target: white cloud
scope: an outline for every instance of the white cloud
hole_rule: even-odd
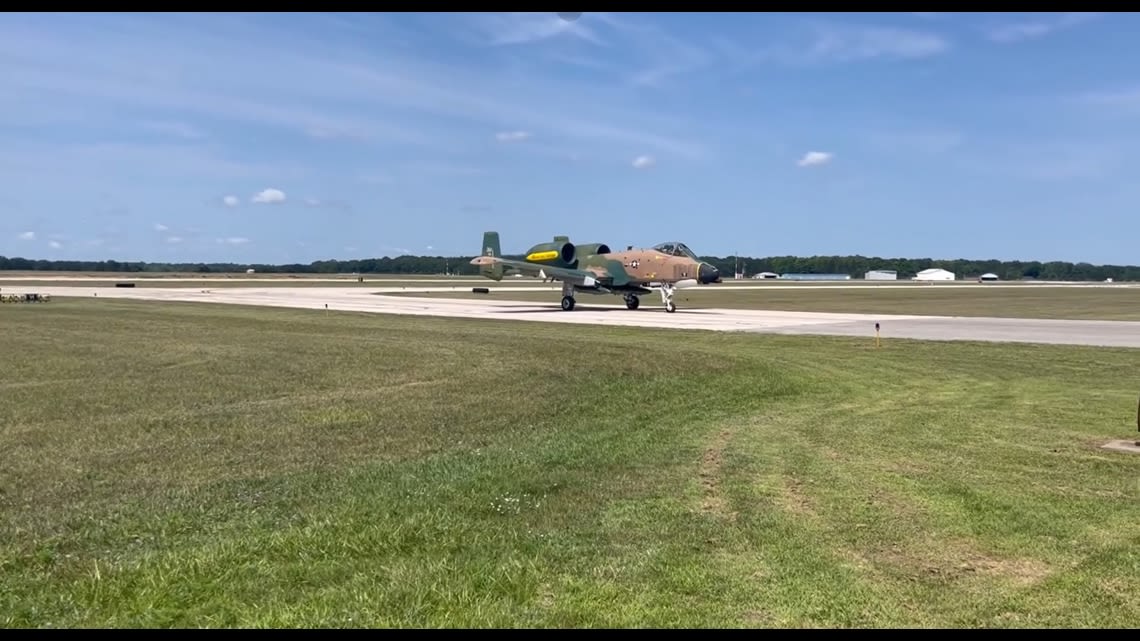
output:
[[[168,230],[168,227],[165,225],[160,223],[156,223],[154,226],[154,230],[158,232],[163,232]]]
[[[549,60],[609,73],[625,74],[631,63],[615,62],[614,50],[620,50],[621,58],[631,58],[633,65],[640,68],[629,78],[636,86],[660,86],[668,77],[697,72],[726,78],[760,64],[816,65],[882,60],[903,60],[924,58],[948,52],[952,47],[951,41],[938,33],[899,27],[824,21],[809,19],[800,23],[790,22],[773,37],[759,40],[762,44],[746,43],[719,35],[710,36],[701,44],[673,35],[662,27],[646,22],[640,14],[636,19],[603,12],[590,12],[584,18],[611,28],[613,34],[595,56],[562,50],[546,55]]]
[[[1005,25],[991,29],[988,34],[990,40],[1001,43],[1011,43],[1043,36],[1054,30],[1053,25],[1042,22],[1025,22]]]
[[[507,132],[500,132],[496,134],[496,139],[501,142],[513,142],[525,140],[531,138],[531,133],[524,131],[511,131]]]
[[[240,237],[230,237],[226,238],[221,238],[217,239],[217,243],[221,244],[238,245],[245,244],[249,242],[248,238]]]
[[[648,155],[641,155],[634,159],[632,163],[632,166],[637,169],[644,169],[652,167],[656,164],[656,159]]]
[[[58,249],[62,247],[62,244],[57,241],[53,240],[48,242],[48,244],[50,248],[54,249]]]
[[[687,74],[703,69],[717,71],[712,65],[718,61],[716,51],[673,35],[660,26],[647,21],[644,15],[630,18],[605,12],[588,12],[576,22],[593,24],[600,28],[605,27],[605,37],[591,30],[593,44],[598,45],[594,54],[570,51],[565,47],[546,49],[534,53],[546,61],[585,69],[610,75],[640,87],[661,87],[669,77]]]
[[[899,59],[924,58],[947,51],[950,45],[943,37],[935,34],[888,27],[827,27],[818,29],[816,37],[806,55],[809,59],[847,62],[882,58]]]
[[[19,234],[19,239],[24,240],[35,240],[37,234],[33,231],[27,231]]]
[[[238,205],[240,201],[238,197],[233,195],[227,195],[222,198],[223,204],[229,207],[234,207]]]
[[[588,19],[566,20],[551,12],[517,12],[513,13],[479,13],[471,16],[471,25],[482,32],[482,36],[488,44],[499,45],[523,44],[541,41],[564,35],[571,36],[594,43],[600,43],[599,39],[593,31],[586,26]]]
[[[862,62],[876,60],[902,60],[928,58],[951,50],[951,42],[939,34],[918,30],[870,25],[812,22],[805,32],[791,31],[785,39],[753,49],[720,39],[715,41],[723,56],[730,60],[727,64],[739,70],[759,64],[772,62],[793,65],[812,65]]]
[[[285,202],[286,198],[285,193],[278,189],[272,188],[267,188],[252,197],[250,201],[254,203],[273,204]]]
[[[171,236],[166,238],[166,242],[172,244],[177,244],[182,242],[184,240],[178,236]]]
[[[630,79],[634,85],[660,87],[666,78],[692,72],[710,66],[716,59],[711,51],[675,36],[659,26],[645,22],[635,23],[605,12],[590,14],[593,18],[615,29],[620,37],[632,50],[640,70],[634,73]],[[606,64],[584,59],[586,65],[597,68],[600,63],[603,69]]]
[[[320,34],[243,15],[198,17],[188,20],[138,14],[109,16],[94,22],[68,16],[58,28],[47,29],[37,17],[19,17],[0,26],[0,60],[14,60],[0,65],[8,90],[26,99],[4,109],[5,118],[33,116],[44,104],[72,110],[72,118],[101,114],[111,117],[123,106],[151,110],[168,110],[264,127],[279,127],[316,136],[363,138],[388,144],[454,150],[458,132],[473,125],[498,127],[507,122],[556,142],[644,146],[658,152],[697,158],[706,153],[688,123],[678,123],[607,99],[607,88],[595,82],[572,82],[542,73],[530,73],[521,84],[513,65],[486,66],[471,60],[434,62],[429,51],[410,56],[411,39],[448,37],[440,20],[431,22],[428,35],[395,26],[379,50],[346,44],[331,54],[327,48],[326,29]],[[495,42],[529,41],[542,34],[533,24],[549,21],[555,31],[582,34],[590,30],[590,14],[570,23],[548,14],[506,18],[476,16],[493,24]],[[116,29],[116,39],[108,41],[103,36],[107,27]],[[369,16],[369,22],[385,23],[383,16]],[[434,118],[433,127],[424,127],[424,117]]]
[[[1052,13],[1044,15],[1038,20],[1010,23],[987,28],[987,37],[993,42],[1006,44],[1019,42],[1045,36],[1055,32],[1071,28],[1098,18],[1104,14],[1099,12],[1069,12],[1058,14]]]
[[[798,166],[805,167],[817,166],[829,163],[834,158],[834,154],[830,152],[812,151],[808,151],[797,163]]]
[[[344,211],[348,211],[352,209],[351,204],[345,201],[336,199],[328,200],[309,197],[303,200],[303,204],[308,207],[315,208],[326,208]]]

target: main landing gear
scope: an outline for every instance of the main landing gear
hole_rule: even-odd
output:
[[[569,311],[573,310],[575,305],[574,290],[573,285],[564,282],[562,290],[563,296],[561,302],[561,307],[563,311]]]
[[[660,290],[663,304],[667,313],[673,313],[677,310],[673,298],[675,287],[667,284],[662,286]],[[561,309],[564,311],[572,311],[576,303],[574,295],[575,291],[573,285],[565,284],[562,290]],[[623,296],[627,309],[632,310],[638,309],[640,304],[640,297],[633,294],[625,294]]]

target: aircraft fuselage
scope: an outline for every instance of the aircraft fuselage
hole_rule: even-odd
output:
[[[524,260],[534,264],[593,271],[603,275],[614,263],[619,264],[628,278],[628,282],[615,281],[609,289],[631,289],[642,290],[642,285],[653,283],[664,283],[694,280],[699,284],[720,282],[719,271],[711,265],[696,258],[688,248],[679,243],[665,243],[652,248],[631,248],[614,252],[605,243],[573,244],[567,237],[559,236],[552,242],[535,245],[529,249]]]

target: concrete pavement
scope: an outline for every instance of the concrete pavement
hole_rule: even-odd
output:
[[[213,289],[88,287],[79,285],[34,287],[34,291],[58,297],[75,296],[233,304],[291,308],[336,310],[396,314],[602,325],[787,334],[805,334],[874,337],[874,323],[880,323],[882,338],[1016,342],[1126,347],[1140,347],[1140,322],[854,314],[720,309],[678,309],[676,313],[666,314],[653,297],[646,297],[644,307],[632,311],[610,303],[607,297],[579,296],[579,306],[569,313],[559,309],[557,291],[546,287],[510,287],[510,292],[531,289],[552,292],[550,305],[504,300],[482,300],[385,296],[384,292],[408,292],[403,287],[232,287]],[[415,291],[457,291],[455,287],[415,287]]]

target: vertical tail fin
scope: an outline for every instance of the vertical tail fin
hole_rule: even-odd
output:
[[[498,257],[502,256],[500,245],[499,233],[496,231],[486,231],[483,236],[483,242],[481,255]],[[479,270],[481,275],[490,279],[498,281],[502,279],[503,275],[503,267],[500,263],[490,265],[481,265]]]

